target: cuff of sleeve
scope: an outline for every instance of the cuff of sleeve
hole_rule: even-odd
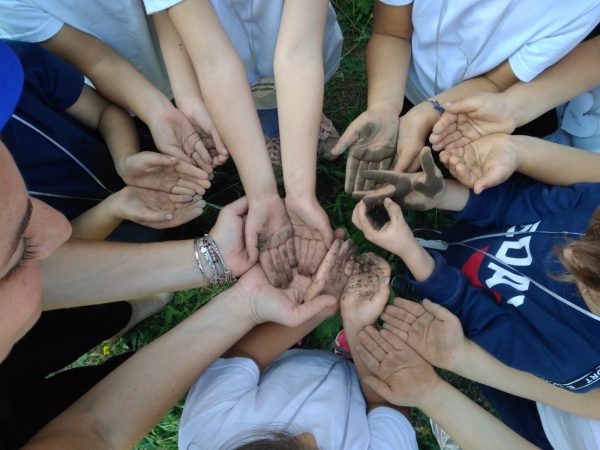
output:
[[[411,275],[408,280],[421,296],[422,296],[445,306],[449,308],[454,301],[461,286],[464,282],[464,276],[455,268],[448,266],[444,257],[439,252],[430,252],[435,262],[435,266],[434,270],[428,278],[422,281],[417,281]]]
[[[178,4],[184,0],[144,0],[144,5],[147,15],[152,15],[161,12]]]
[[[488,219],[491,215],[497,202],[496,202],[495,198],[497,194],[497,186],[489,189],[485,189],[481,194],[476,194],[470,189],[469,198],[463,210],[459,212],[453,213],[453,217],[459,220],[467,220],[472,222],[482,218]]]

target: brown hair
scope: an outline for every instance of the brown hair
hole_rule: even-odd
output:
[[[235,436],[222,446],[220,450],[305,450],[308,448],[297,440],[297,435],[285,429],[261,428],[257,428],[249,431],[243,432]]]
[[[565,281],[577,281],[589,288],[595,291],[600,291],[600,206],[595,211],[585,232],[579,240],[572,241],[565,245],[556,248],[554,252],[569,273],[556,277]]]

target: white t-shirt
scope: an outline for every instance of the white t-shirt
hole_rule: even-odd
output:
[[[0,38],[31,42],[42,42],[52,37],[66,24],[94,36],[113,48],[129,61],[169,98],[172,98],[168,77],[154,28],[150,19],[146,14],[141,0],[0,0]]]
[[[541,403],[536,403],[537,407],[545,433],[550,443],[555,450],[600,450],[600,421],[587,418],[564,412]]]
[[[412,40],[412,55],[405,95],[415,104],[452,87],[464,80],[483,74],[496,67],[508,59],[513,72],[522,81],[530,81],[569,52],[597,25],[600,19],[600,0],[443,0],[434,2],[423,0],[379,0],[389,5],[405,5],[413,3],[412,16],[413,29]]]
[[[273,63],[275,48],[285,0],[210,0],[212,5],[230,40],[244,63],[249,82],[252,85],[265,78],[273,77]],[[337,22],[335,12],[330,3],[326,19],[324,39],[324,64],[325,80],[329,79],[335,72],[339,66],[341,55],[343,39],[341,30]],[[162,11],[181,2],[183,0],[144,0],[147,13],[152,14]]]
[[[189,392],[180,424],[179,448],[186,450],[199,449],[214,450],[241,432],[259,427],[288,427],[293,434],[311,431],[321,449],[340,450],[388,449],[392,450],[417,449],[415,433],[407,419],[396,410],[385,407],[376,408],[366,415],[366,406],[360,387],[356,371],[352,363],[331,353],[313,350],[289,350],[261,374],[253,361],[246,358],[219,359],[200,377]]]

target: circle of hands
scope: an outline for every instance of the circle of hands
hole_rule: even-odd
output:
[[[249,256],[243,237],[243,228],[247,222],[248,202],[244,197],[223,208],[211,233],[234,274],[240,278],[235,286],[241,302],[247,302],[253,324],[274,322],[293,327],[317,318],[321,320],[335,313],[340,307],[345,329],[357,330],[359,340],[353,349],[371,373],[363,381],[390,403],[406,406],[419,406],[441,381],[432,368],[431,364],[450,370],[458,365],[466,342],[459,320],[444,308],[426,300],[421,304],[398,298],[388,305],[391,268],[386,260],[372,253],[357,255],[354,243],[350,240],[342,241],[340,230],[335,230],[336,237],[312,276],[301,274],[297,268],[292,268],[292,276],[285,288],[273,286],[258,261]],[[380,317],[384,326],[379,331],[373,325]]]

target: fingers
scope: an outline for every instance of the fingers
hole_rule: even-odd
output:
[[[194,189],[186,188],[188,187],[179,186],[175,185],[170,191],[170,195],[174,196],[175,199],[178,196],[186,196],[190,198],[186,201],[190,201],[193,196],[197,194],[197,193]]]
[[[287,248],[287,252],[289,260],[291,267],[297,267],[298,265],[297,252],[296,253],[295,240],[296,238],[292,236],[290,239],[286,240],[285,244]]]
[[[480,106],[480,102],[476,96],[472,96],[449,102],[447,102],[442,105],[445,110],[450,113],[456,114],[461,113],[468,113],[476,111]]]
[[[251,261],[256,261],[259,256],[258,245],[258,235],[250,227],[246,226],[244,230],[245,230],[245,236],[246,250],[248,254]],[[262,261],[261,262],[261,267],[264,267]]]
[[[451,132],[456,129],[456,125],[457,115],[446,110],[440,117],[434,125],[432,129],[432,134],[430,140],[431,143],[438,143]]]
[[[373,326],[368,326],[363,330],[358,333],[358,338],[361,345],[379,362],[383,361],[387,353],[381,345],[381,339],[377,339],[376,336],[378,337],[378,333]]]
[[[345,193],[351,193],[355,190],[356,178],[359,167],[360,161],[356,158],[349,154],[347,161],[346,167],[345,182]]]
[[[364,178],[368,180],[372,180],[379,183],[386,183],[394,185],[398,180],[402,176],[398,172],[386,170],[368,170],[363,173]]]
[[[389,198],[386,198],[383,203],[386,210],[393,224],[399,221],[404,221],[404,217],[400,206]]]
[[[389,386],[378,378],[370,375],[363,378],[362,381],[377,394],[389,402],[395,404],[393,397],[393,393]]]
[[[287,286],[287,277],[282,274],[281,270],[278,270],[277,259],[279,262],[279,268],[281,268],[281,262],[279,254],[275,249],[265,249],[267,250],[260,251],[258,256],[261,266],[271,285],[278,288],[282,288]]]
[[[178,180],[176,187],[177,186],[182,188],[186,188],[193,191],[198,194],[203,195],[206,191],[211,185],[210,181],[206,180],[199,180],[199,182],[190,181],[183,179]]]
[[[405,299],[404,298],[396,297],[393,302],[397,307],[406,312],[411,314],[416,317],[418,317],[424,314],[425,310],[422,304]]]
[[[370,162],[368,165],[368,169],[363,172],[363,176],[366,180],[365,179],[364,190],[367,190],[365,191],[371,190],[375,188],[375,181],[366,177],[366,172],[368,172],[372,170],[374,170],[374,171],[379,169],[379,162]]]
[[[209,152],[204,145],[200,136],[197,132],[192,133],[184,143],[184,151],[189,155],[195,160],[199,167],[203,167],[200,164],[201,162],[203,166],[207,166],[212,169],[211,165],[212,159]]]
[[[210,174],[200,168],[186,162],[178,160],[176,165],[175,170],[179,175],[188,179],[197,180],[208,180]]]
[[[367,207],[369,209],[382,204],[384,199],[395,196],[396,192],[395,186],[391,184],[385,184],[384,186],[378,189],[371,191],[354,191],[351,196],[356,200],[363,200]]]
[[[359,163],[357,172],[355,178],[355,182],[353,190],[366,190],[366,181],[364,177],[364,173],[369,167],[370,162],[362,160]]]
[[[337,299],[331,296],[318,296],[308,301],[296,306],[291,312],[284,317],[280,323],[289,327],[295,327],[304,323],[322,313],[326,310],[335,306]]]
[[[423,308],[431,314],[437,319],[443,321],[454,320],[456,317],[452,312],[440,305],[431,301],[428,299],[424,299],[422,303]]]
[[[194,198],[194,196],[193,195],[185,194],[167,194],[167,196],[170,202],[178,204],[183,204],[191,202]]]

